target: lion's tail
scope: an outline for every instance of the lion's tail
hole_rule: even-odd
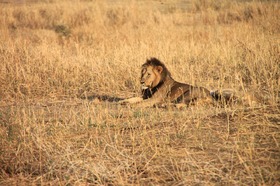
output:
[[[230,104],[236,102],[237,100],[236,92],[234,90],[230,89],[225,89],[223,90],[212,90],[210,91],[210,95],[217,101],[222,102],[220,103]]]

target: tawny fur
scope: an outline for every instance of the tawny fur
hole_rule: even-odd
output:
[[[133,104],[137,103],[138,107],[148,107],[158,105],[164,105],[170,103],[177,104],[181,106],[183,104],[188,105],[191,103],[201,102],[210,103],[214,100],[218,100],[221,96],[216,92],[214,93],[203,87],[198,87],[183,83],[178,82],[173,79],[170,73],[166,67],[162,62],[155,58],[151,58],[146,61],[142,66],[141,73],[142,95],[141,97],[135,97],[127,99],[121,101],[121,103],[129,103]]]

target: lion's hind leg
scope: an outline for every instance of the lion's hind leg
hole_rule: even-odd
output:
[[[196,99],[190,103],[192,104],[190,105],[196,106],[200,106],[198,107],[203,106],[201,107],[213,106],[214,104],[212,97],[208,96],[206,97],[204,97]]]
[[[181,100],[186,104],[190,106],[200,106],[213,105],[213,99],[211,95],[210,96],[210,91],[205,88],[201,87],[192,87],[192,88],[185,92],[182,96]]]

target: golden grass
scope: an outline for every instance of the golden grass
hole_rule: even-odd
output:
[[[221,1],[203,0],[191,2],[174,0],[166,2],[141,0],[128,3],[124,1],[32,1],[25,3],[0,3],[0,173],[0,185],[163,185],[280,185],[280,146],[280,113],[279,109],[280,79],[280,4],[276,1],[262,2]],[[154,108],[142,109],[118,105],[117,100],[139,94],[139,72],[141,64],[149,57],[156,57],[165,62],[176,80],[213,89],[223,89],[230,88],[236,90],[240,99],[239,103],[230,107],[195,107],[179,110],[173,108],[161,109]]]

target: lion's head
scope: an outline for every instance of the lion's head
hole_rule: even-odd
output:
[[[170,72],[168,71],[166,67],[162,62],[155,58],[150,58],[152,59],[148,59],[142,66],[141,75],[141,81],[142,89],[152,89],[159,85],[160,83],[164,82],[166,78],[169,74],[170,77]]]

